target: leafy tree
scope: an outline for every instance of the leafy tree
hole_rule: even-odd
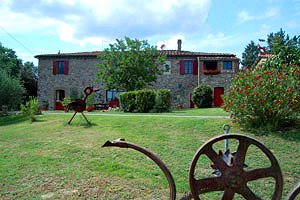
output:
[[[13,50],[2,46],[1,42],[0,45],[0,68],[6,70],[9,74],[11,76],[15,78],[19,77],[21,68],[22,62],[20,59],[18,59],[14,51]]]
[[[278,54],[281,50],[281,47],[285,46],[287,42],[288,40],[289,42],[289,38],[288,34],[286,37],[285,32],[285,30],[284,32],[281,28],[278,32],[274,33],[273,32],[268,35],[268,37],[267,41],[268,45],[267,50],[272,53],[274,54]]]
[[[212,100],[213,102],[212,94],[212,90],[210,86],[203,84],[201,84],[198,86],[193,90],[192,97],[193,102],[197,105],[198,108],[208,108],[212,107]]]
[[[5,105],[7,105],[9,109],[17,109],[19,104],[20,104],[24,90],[25,92],[23,85],[21,84],[19,79],[14,78],[10,76],[6,70],[0,68],[0,106]]]
[[[26,99],[29,99],[29,96],[37,96],[37,69],[32,62],[27,62],[22,66],[21,71],[20,77],[23,84],[26,90]]]
[[[250,68],[253,64],[258,56],[259,51],[258,50],[257,46],[254,42],[254,41],[250,40],[252,41],[246,46],[245,50],[242,55],[242,62],[241,62],[243,66],[243,68]]]
[[[116,43],[110,45],[110,47],[104,50],[104,52],[97,57],[100,59],[100,64],[98,64],[99,70],[98,74],[98,78],[105,84],[108,89],[124,89],[127,91],[129,91],[141,89],[150,84],[156,81],[157,75],[163,74],[163,70],[160,66],[165,60],[165,56],[161,56],[159,52],[156,47],[152,46],[145,40],[131,39],[125,36],[125,40],[119,39],[116,40]]]

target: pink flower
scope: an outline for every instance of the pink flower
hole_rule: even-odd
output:
[[[276,104],[280,104],[281,101],[280,100],[276,100],[275,102]]]

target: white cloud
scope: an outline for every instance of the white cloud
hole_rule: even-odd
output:
[[[51,26],[51,32],[57,34],[61,40],[68,42],[77,43],[81,45],[85,45],[85,43],[97,43],[103,40],[111,40],[126,36],[142,38],[146,38],[158,34],[163,36],[183,34],[191,34],[200,30],[207,18],[211,2],[211,0],[191,0],[187,1],[177,0],[150,0],[146,1],[134,0],[129,1],[123,0],[108,1],[106,0],[48,0],[38,1],[34,0],[20,1],[11,1],[5,0],[5,4],[0,10],[0,25],[12,32],[17,32],[48,31]]]
[[[278,8],[274,7],[269,7],[271,8],[267,8],[264,13],[260,14],[253,14],[253,15],[246,11],[245,10],[238,13],[237,20],[238,23],[240,24],[255,20],[262,20],[267,19],[281,15],[280,14],[280,10]]]
[[[165,45],[165,49],[170,50],[177,50],[178,46],[177,42],[179,38],[180,39],[182,40],[182,44],[185,45],[185,43],[186,41],[184,36],[182,35],[176,35],[174,36],[173,36],[167,39],[168,40],[158,41],[156,44],[159,50],[162,45]],[[183,47],[182,45],[182,50],[184,50],[187,48],[183,48],[184,46]]]

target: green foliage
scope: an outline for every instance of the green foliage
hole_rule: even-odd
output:
[[[143,89],[145,90],[140,90],[136,92],[136,106],[137,112],[147,113],[148,112],[154,107],[155,103],[155,96],[156,94],[154,90],[147,90]]]
[[[97,94],[93,93],[87,97],[86,101],[86,105],[91,105],[95,104],[95,101],[96,95]]]
[[[79,99],[80,97],[77,89],[76,88],[72,88],[70,92],[70,97],[71,101],[74,101],[75,99]]]
[[[146,113],[150,111],[159,112],[164,112],[169,111],[171,104],[171,97],[170,90],[148,90],[144,89],[144,90],[125,92],[120,94],[120,101],[121,109],[125,112],[141,112]]]
[[[28,102],[27,101],[25,107],[22,103],[21,106],[21,110],[24,115],[28,116],[31,122],[37,121],[36,120],[36,115],[39,114],[39,105],[38,101],[36,97],[31,97],[33,96],[29,97],[29,101]]]
[[[253,64],[258,56],[259,51],[258,50],[257,45],[253,42],[255,41],[251,41],[246,47],[242,55],[242,60],[241,64],[243,65],[243,68],[250,68]]]
[[[136,105],[135,101],[136,97],[136,92],[134,91],[130,91],[132,92],[125,92],[120,94],[120,105],[122,110],[124,110],[124,112],[132,112],[136,110]]]
[[[198,108],[208,108],[212,107],[212,100],[213,102],[212,94],[212,90],[210,86],[203,84],[201,84],[198,86],[193,90],[192,97],[193,102],[197,105]]]
[[[21,103],[22,95],[24,92],[24,88],[19,80],[15,78],[13,78],[4,70],[0,68],[0,106],[3,105],[7,105],[9,109],[18,109],[19,104]]]
[[[136,39],[131,39],[125,36],[125,40],[121,40],[117,39],[115,44],[110,44],[110,48],[105,49],[103,53],[98,56],[100,60],[100,64],[98,64],[99,70],[97,75],[100,80],[105,84],[108,89],[124,89],[127,91],[131,91],[141,89],[155,81],[158,75],[162,74],[164,70],[160,66],[165,62],[165,56],[161,56],[155,46],[151,46],[145,39],[141,41]]]
[[[18,59],[18,58],[14,51],[11,49],[4,47],[0,42],[0,69],[4,69],[11,77],[15,78],[19,78],[21,69],[22,61]]]
[[[228,93],[224,98],[224,109],[233,113],[236,121],[246,128],[259,128],[269,130],[276,130],[288,126],[296,119],[296,115],[300,110],[300,70],[299,66],[286,64],[284,60],[279,56],[275,56],[271,58],[263,65],[258,66],[251,70],[246,70],[236,75],[232,82],[232,84]]]
[[[162,89],[164,90],[158,90],[156,91],[155,102],[154,108],[155,112],[166,112],[170,110],[171,104],[171,94],[170,90]]]
[[[64,107],[67,107],[71,102],[71,98],[69,97],[65,97],[61,102]]]
[[[27,62],[21,67],[20,74],[20,79],[22,82],[26,90],[26,99],[28,99],[30,95],[31,96],[37,96],[37,69],[32,62]]]

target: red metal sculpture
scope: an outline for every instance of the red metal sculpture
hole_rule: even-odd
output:
[[[68,123],[69,125],[73,119],[78,112],[80,112],[84,118],[87,122],[89,125],[90,123],[85,116],[83,112],[86,110],[86,101],[87,97],[93,93],[95,91],[100,90],[98,89],[94,89],[94,88],[89,86],[84,89],[84,93],[85,95],[83,99],[77,99],[69,104],[67,107],[67,112],[69,109],[73,109],[75,112],[74,114]]]

